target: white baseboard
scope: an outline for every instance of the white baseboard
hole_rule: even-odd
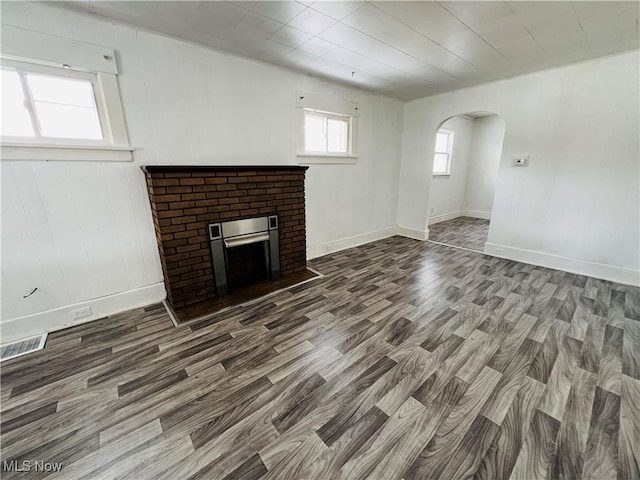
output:
[[[316,246],[309,246],[307,249],[307,258],[308,260],[332,253],[361,245],[386,238],[396,235],[396,227],[387,227],[387,228],[337,240]]]
[[[636,286],[640,286],[640,270],[631,269],[561,256],[538,251],[534,251],[489,243],[485,243],[484,253],[494,256],[540,266],[611,281],[618,283]]]
[[[461,216],[469,217],[474,218],[489,220],[491,219],[491,212],[487,212],[470,210],[463,210]]]
[[[0,325],[0,343],[6,343],[66,328],[72,326],[92,321],[106,316],[159,302],[167,297],[163,282],[107,296],[89,300],[79,303],[2,321]],[[72,311],[89,306],[93,312],[90,316],[79,319],[73,319]]]
[[[467,217],[483,219],[490,220],[491,216],[491,212],[485,212],[469,210],[459,210],[456,211],[429,217],[428,221],[428,225],[432,225],[441,222],[454,219],[460,217]]]
[[[413,239],[424,241],[428,240],[429,236],[429,229],[423,230],[425,231],[416,230],[398,226],[396,229],[396,233],[397,235]]]

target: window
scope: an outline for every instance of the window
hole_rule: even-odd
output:
[[[301,164],[356,164],[358,156],[358,124],[360,113],[359,104],[341,99],[307,92],[297,92],[296,105],[298,112],[298,159]]]
[[[433,175],[438,176],[445,176],[450,174],[450,166],[454,132],[440,129],[437,133],[436,136],[435,152],[433,166]]]
[[[133,161],[132,149],[129,143],[117,79],[118,72],[114,49],[65,38],[7,26],[3,28],[2,51],[0,55],[1,104],[0,113],[0,156],[2,160],[36,160]]]
[[[95,93],[96,75],[59,68],[5,61],[2,67],[2,121],[0,131],[3,142],[12,140],[31,143],[102,144],[106,142],[101,119],[102,113],[97,105]]]
[[[310,109],[304,109],[304,154],[311,154],[330,155],[351,156],[351,137],[352,121],[351,116],[319,111]]]

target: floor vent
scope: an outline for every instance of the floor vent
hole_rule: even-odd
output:
[[[41,350],[44,346],[47,336],[45,333],[44,335],[23,340],[13,343],[5,345],[0,347],[0,361],[4,361],[36,351]]]

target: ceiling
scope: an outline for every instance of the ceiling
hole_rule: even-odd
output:
[[[237,54],[353,85],[404,100],[413,99],[559,65],[638,48],[638,3],[605,1],[538,1],[305,1],[84,1],[53,2],[59,6],[79,10]]]

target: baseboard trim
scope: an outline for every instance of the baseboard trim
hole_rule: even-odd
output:
[[[417,240],[424,241],[428,240],[429,236],[429,229],[423,230],[425,231],[416,230],[398,226],[396,229],[396,233],[397,235]]]
[[[564,271],[629,285],[640,286],[640,270],[631,269],[566,257],[537,251],[534,251],[490,243],[486,243],[484,253],[490,255],[535,265]]]
[[[309,246],[307,249],[307,258],[308,260],[320,257],[332,253],[351,248],[396,235],[396,227],[388,227],[383,229],[336,240],[331,242],[315,246]]]
[[[428,218],[428,225],[431,225],[445,221],[454,219],[460,217],[467,217],[483,219],[490,220],[491,216],[491,212],[485,212],[469,210],[460,210],[444,214],[433,216]]]
[[[2,321],[0,325],[0,343],[4,344],[42,334],[93,321],[107,316],[159,302],[167,297],[163,282],[143,287],[62,307]],[[72,311],[87,306],[91,307],[92,315],[78,320],[73,320]]]

